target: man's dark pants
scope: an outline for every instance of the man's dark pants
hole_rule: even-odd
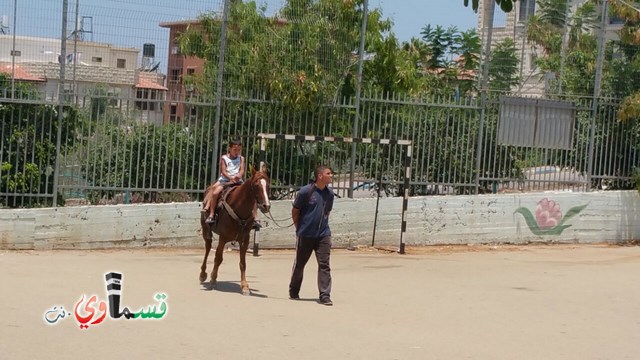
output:
[[[291,279],[289,287],[289,295],[293,298],[297,298],[302,284],[305,265],[308,261],[313,251],[315,251],[318,268],[318,276],[317,280],[320,300],[329,299],[331,290],[330,256],[331,244],[331,236],[316,238],[308,238],[298,237],[296,247],[296,258],[293,267]]]

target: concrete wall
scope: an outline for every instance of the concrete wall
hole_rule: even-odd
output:
[[[605,242],[618,243],[640,239],[640,195],[635,191],[610,191],[606,192],[574,193],[569,192],[467,196],[435,196],[410,198],[407,216],[407,245],[498,243],[556,242],[595,243]],[[199,226],[199,203],[187,203],[99,206],[85,206],[37,209],[0,210],[0,249],[91,249],[151,247],[202,247],[202,241]],[[337,199],[331,217],[334,244],[339,247],[371,244],[376,205],[376,199]],[[375,244],[398,247],[400,239],[401,209],[402,199],[398,198],[380,198]],[[542,199],[554,202],[566,220],[562,231],[541,230],[547,234],[534,234],[522,214],[528,212],[534,216]],[[293,227],[280,228],[273,221],[261,216],[265,225],[259,233],[260,248],[294,247]],[[282,227],[290,224],[291,201],[276,201],[272,207],[272,216]],[[583,209],[571,217],[566,217],[571,209]],[[543,217],[543,208],[537,212]]]

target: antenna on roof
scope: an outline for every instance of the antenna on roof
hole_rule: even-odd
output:
[[[77,23],[76,29],[70,34],[68,38],[73,38],[79,41],[85,41],[85,34],[90,34],[91,36],[90,41],[93,41],[93,17],[89,16],[82,16],[77,19],[76,23]]]

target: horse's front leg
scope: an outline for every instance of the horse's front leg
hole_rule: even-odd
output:
[[[199,275],[199,279],[201,283],[205,281],[207,276],[206,270],[208,257],[212,246],[212,233],[209,224],[204,223],[205,215],[201,213],[201,225],[202,235],[205,242],[205,254],[203,262],[201,266],[201,271]]]
[[[223,252],[226,241],[221,237],[219,237],[214,260],[214,267],[211,274],[211,280],[210,282],[211,286],[215,286],[217,281],[218,271],[219,267],[223,260]]]
[[[240,261],[239,265],[241,274],[241,287],[243,295],[250,295],[251,293],[248,283],[246,279],[246,254],[248,249],[249,241],[249,237],[247,236],[240,241]]]
[[[212,246],[212,240],[210,237],[209,239],[205,239],[205,254],[203,262],[201,266],[201,271],[199,275],[199,279],[201,283],[205,281],[207,276],[206,269],[207,260]]]

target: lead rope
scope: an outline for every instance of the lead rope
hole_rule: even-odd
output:
[[[291,218],[287,218],[279,220],[275,220],[270,210],[269,210],[268,214],[265,214],[266,217],[273,221],[276,226],[280,228],[288,228],[294,225],[293,221],[290,225],[284,226],[281,225],[277,222],[280,221],[284,221],[289,219]]]

